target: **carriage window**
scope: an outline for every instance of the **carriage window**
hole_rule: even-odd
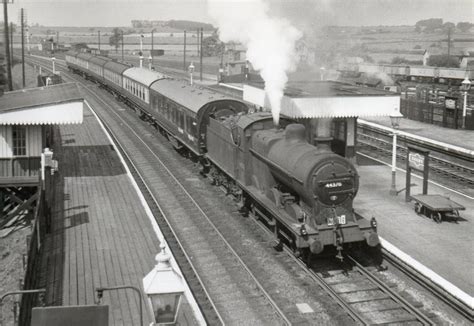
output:
[[[179,123],[180,127],[184,129],[185,125],[185,120],[184,113],[181,111],[179,111]]]

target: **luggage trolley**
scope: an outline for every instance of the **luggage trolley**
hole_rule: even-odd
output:
[[[438,223],[441,223],[443,218],[449,217],[457,221],[459,217],[459,210],[465,210],[465,207],[453,201],[446,197],[439,195],[414,195],[410,197],[415,201],[414,209],[417,214],[423,214]]]

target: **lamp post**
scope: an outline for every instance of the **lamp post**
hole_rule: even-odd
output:
[[[149,70],[152,70],[152,62],[153,58],[151,54],[150,55],[148,58],[149,62]]]
[[[134,290],[138,295],[139,299],[139,305],[140,321],[140,325],[143,325],[143,315],[142,298],[142,294],[140,290],[136,287],[128,285],[119,285],[121,286],[105,287],[100,287],[95,289],[97,296],[96,304],[98,305],[101,304],[101,301],[103,297],[103,292],[106,291],[128,289]]]
[[[399,125],[400,121],[403,116],[396,107],[390,116],[391,123],[393,130],[393,135],[392,158],[392,178],[391,182],[390,195],[396,196],[398,193],[396,187],[396,163],[397,137]]]
[[[157,264],[143,279],[143,285],[144,291],[147,297],[147,303],[152,313],[152,325],[163,324],[175,324],[176,322],[184,289],[182,278],[172,267],[170,263],[170,256],[166,251],[166,247],[164,243],[160,243],[161,252],[155,257]]]
[[[55,59],[56,61],[55,57],[53,57],[51,58],[52,62],[52,71],[54,75],[55,73]]]
[[[190,75],[190,84],[193,85],[193,74],[195,67],[193,64],[193,63],[192,61],[188,68],[188,71]]]
[[[462,128],[465,129],[466,114],[467,106],[467,94],[471,87],[471,83],[467,76],[466,77],[463,81],[462,81],[460,89],[464,92],[463,107],[463,113]]]
[[[140,53],[139,62],[139,67],[142,68],[143,66],[143,58],[144,58]]]

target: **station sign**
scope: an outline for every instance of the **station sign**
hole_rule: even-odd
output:
[[[408,157],[409,166],[417,170],[422,171],[424,170],[424,166],[425,156],[419,153],[413,152],[409,152]]]
[[[445,107],[448,109],[456,109],[457,99],[452,97],[445,97]]]
[[[411,181],[411,174],[412,170],[422,171],[423,175],[423,194],[427,194],[428,188],[429,166],[429,151],[416,146],[411,145],[407,145],[407,147],[406,172],[405,201],[409,202],[411,199],[410,195],[411,191],[410,187],[412,186]]]

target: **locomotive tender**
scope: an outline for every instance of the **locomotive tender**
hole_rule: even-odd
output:
[[[177,150],[187,154],[200,161],[202,165],[202,174],[206,175],[217,185],[221,185],[240,202],[242,212],[250,211],[272,229],[277,239],[299,254],[320,254],[326,249],[330,252],[335,249],[340,253],[344,247],[366,245],[376,248],[379,243],[375,220],[367,221],[354,213],[353,202],[358,190],[358,173],[350,161],[333,153],[326,145],[314,146],[306,142],[304,126],[282,116],[278,129],[274,125],[270,112],[255,112],[254,108],[239,100],[219,94],[203,87],[189,85],[186,81],[173,79],[159,73],[142,68],[132,67],[108,58],[86,55],[71,51],[66,54],[66,62],[69,69],[100,84],[134,109],[166,136]]]

